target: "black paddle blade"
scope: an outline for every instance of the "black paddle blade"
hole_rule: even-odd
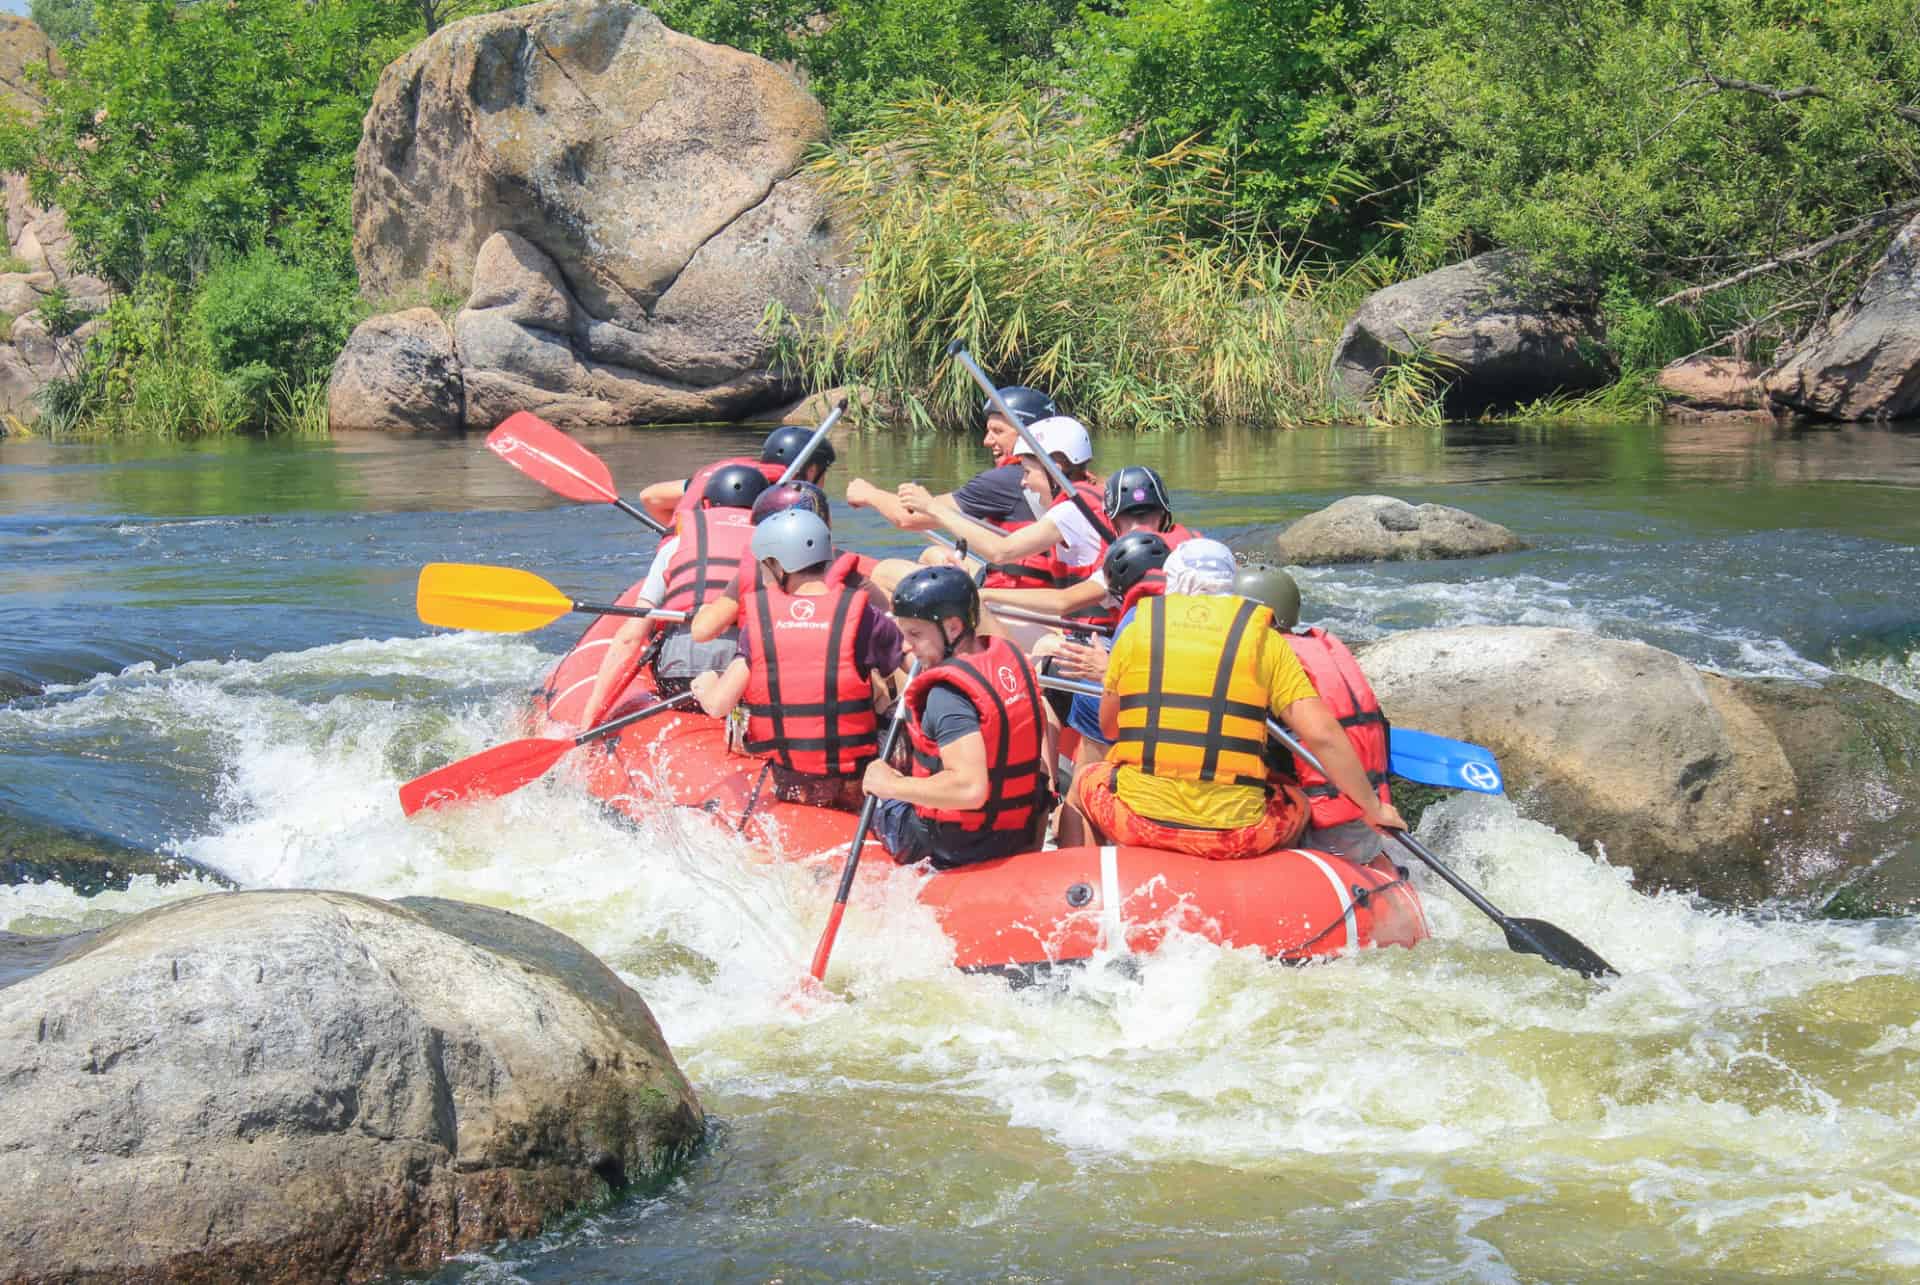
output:
[[[1589,979],[1619,975],[1617,970],[1590,948],[1562,929],[1546,921],[1528,918],[1506,917],[1502,921],[1508,945],[1513,952],[1535,954],[1558,966],[1572,970]]]

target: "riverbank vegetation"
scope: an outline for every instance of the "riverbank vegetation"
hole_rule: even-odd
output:
[[[937,353],[957,333],[1004,375],[1051,382],[1106,426],[1308,422],[1345,414],[1325,373],[1334,337],[1369,289],[1499,245],[1523,250],[1535,272],[1593,290],[1623,379],[1604,406],[1637,407],[1661,364],[1702,350],[1764,360],[1842,303],[1907,213],[1920,212],[1920,10],[1908,0],[1606,0],[1570,6],[1502,0],[991,0],[666,0],[656,9],[671,26],[793,63],[826,106],[836,135],[813,171],[841,200],[867,273],[853,300],[796,329],[790,355],[820,380],[852,380],[902,395],[915,414],[952,421],[970,400]],[[84,263],[118,290],[111,324],[73,383],[50,391],[54,423],[81,427],[152,424],[148,386],[164,387],[170,431],[314,422],[315,390],[356,315],[349,226],[353,147],[379,69],[437,24],[497,4],[402,0],[267,0],[177,7],[166,0],[35,0],[68,68],[44,83],[48,112],[0,138],[0,164],[32,174],[35,192],[67,209]],[[1374,413],[1394,421],[1432,417],[1431,383],[1413,367]]]

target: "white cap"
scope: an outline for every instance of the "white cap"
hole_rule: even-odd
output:
[[[1056,454],[1064,456],[1069,464],[1083,464],[1091,460],[1092,450],[1088,429],[1079,421],[1070,416],[1056,415],[1037,421],[1028,428],[1031,435],[1049,455]],[[1014,457],[1036,454],[1024,436],[1014,451]]]
[[[1193,595],[1217,595],[1231,592],[1238,569],[1233,553],[1224,543],[1207,539],[1189,539],[1178,546],[1168,558],[1163,568],[1169,593]]]

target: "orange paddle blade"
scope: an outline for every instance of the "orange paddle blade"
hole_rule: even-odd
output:
[[[494,429],[485,440],[488,448],[512,466],[558,494],[580,502],[617,502],[619,497],[606,464],[599,457],[532,413],[523,411],[515,413]]]
[[[427,624],[444,627],[497,632],[522,632],[542,627],[573,610],[573,601],[545,579],[523,570],[476,564],[434,563],[422,568],[417,587],[416,604],[419,618]]]
[[[473,799],[494,798],[513,792],[544,774],[577,743],[571,738],[529,738],[510,742],[450,764],[408,782],[400,788],[399,797],[404,814],[410,818],[419,811]]]

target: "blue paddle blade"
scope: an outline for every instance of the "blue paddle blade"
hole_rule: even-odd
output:
[[[1390,732],[1390,772],[1405,779],[1428,785],[1500,795],[1504,790],[1504,780],[1495,756],[1485,747],[1395,725]]]

